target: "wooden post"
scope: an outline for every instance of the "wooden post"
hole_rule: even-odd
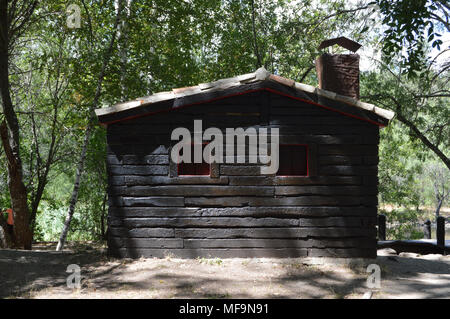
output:
[[[381,241],[385,241],[386,239],[386,216],[382,214],[378,215],[378,240]]]
[[[445,246],[445,218],[442,216],[438,216],[436,220],[436,232],[437,246],[440,247],[444,248]]]
[[[423,225],[424,239],[431,239],[431,222],[428,218],[424,223]]]

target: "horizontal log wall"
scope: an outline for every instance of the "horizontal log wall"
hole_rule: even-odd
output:
[[[168,254],[186,258],[205,257],[294,257],[307,256],[376,257],[377,174],[379,130],[375,125],[315,106],[266,92],[258,92],[173,111],[114,124],[108,127],[109,217],[109,253],[115,256],[124,257],[152,256],[163,257]],[[214,167],[216,176],[191,176],[171,177],[170,148],[175,142],[170,142],[170,134],[175,127],[185,127],[193,131],[193,119],[203,119],[203,130],[209,127],[279,128],[281,144],[308,144],[313,152],[310,164],[311,177],[298,177],[260,176],[260,164],[219,164]]]

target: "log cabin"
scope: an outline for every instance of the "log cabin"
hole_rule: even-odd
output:
[[[217,81],[160,93],[96,110],[99,121],[107,129],[108,213],[108,253],[116,257],[162,257],[170,255],[182,258],[211,257],[357,257],[376,258],[376,230],[378,183],[378,156],[379,132],[394,116],[393,112],[359,101],[359,56],[355,54],[323,54],[316,62],[320,88],[307,85],[273,74],[261,67],[255,72]],[[224,131],[228,128],[256,128],[279,129],[279,170],[272,174],[261,174],[262,163],[249,163],[248,147],[243,159],[234,161],[187,163],[175,163],[169,154],[177,141],[172,140],[171,133],[175,128],[184,127],[194,133],[194,120],[201,120],[204,128],[214,127]]]

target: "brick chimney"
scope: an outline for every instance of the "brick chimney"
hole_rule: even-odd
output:
[[[359,73],[359,60],[360,58],[358,54],[333,54],[325,53],[316,59],[316,69],[319,82],[319,88],[337,93],[338,94],[357,99],[360,97]],[[345,37],[337,38],[323,41],[319,47],[319,50],[326,48],[332,45],[336,44],[355,53],[361,46],[361,45]]]

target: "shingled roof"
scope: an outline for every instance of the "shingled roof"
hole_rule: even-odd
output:
[[[268,91],[319,106],[337,112],[385,127],[394,116],[394,112],[345,96],[304,84],[276,75],[272,74],[262,67],[252,73],[237,76],[208,83],[204,83],[191,87],[177,88],[170,91],[162,92],[130,101],[121,103],[108,107],[95,110],[101,124],[106,125],[138,117],[151,115],[156,113],[165,112],[181,107],[209,102],[227,97],[249,93],[262,90]]]

